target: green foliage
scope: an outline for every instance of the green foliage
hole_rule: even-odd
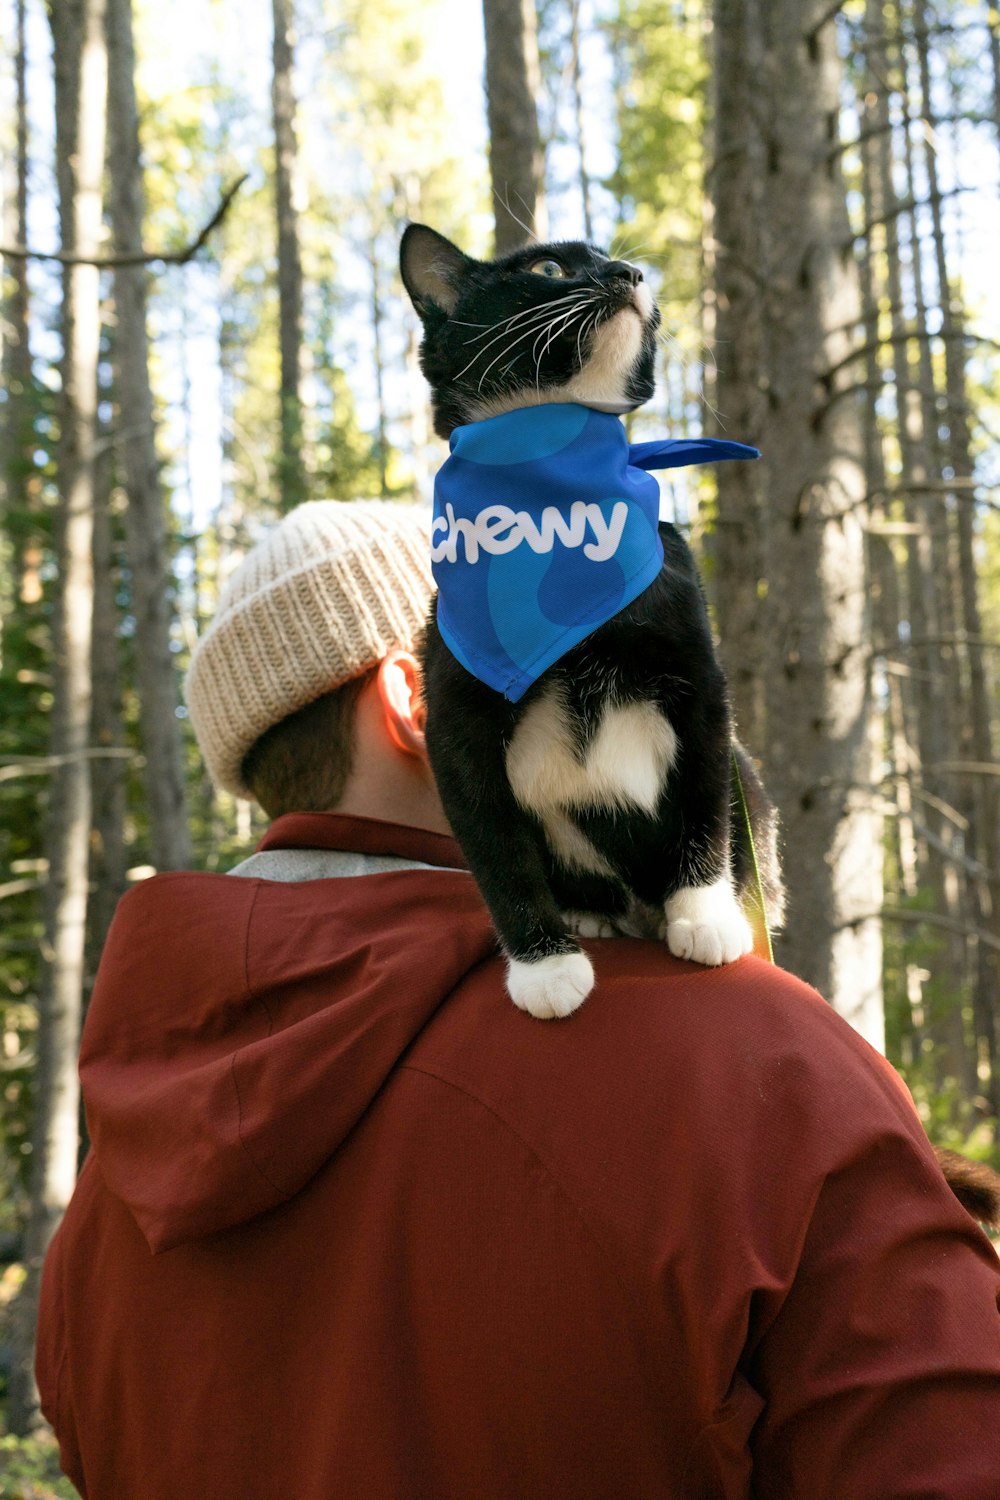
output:
[[[78,1493],[69,1480],[61,1475],[58,1458],[58,1447],[51,1438],[19,1438],[7,1435],[0,1438],[0,1497],[4,1500],[79,1500]]]
[[[51,680],[50,621],[53,595],[51,486],[58,429],[53,392],[35,379],[26,390],[5,392],[4,418],[8,434],[21,434],[0,481],[0,672],[0,934],[0,1234],[16,1232],[30,1168],[30,1114],[41,924],[41,893],[46,869],[41,855],[46,783],[45,771],[30,762],[43,760],[48,751]]]
[[[320,435],[316,450],[314,482],[318,497],[343,499],[376,498],[382,495],[381,473],[377,439],[360,428],[352,389],[344,370],[330,364],[324,372],[329,398],[327,425]]]
[[[606,181],[619,206],[620,228],[617,251],[656,265],[666,294],[665,311],[696,305],[702,290],[702,229],[707,72],[700,4],[680,8],[649,0],[619,0],[616,16],[607,24],[609,43],[617,67],[616,106],[618,139],[617,166]]]

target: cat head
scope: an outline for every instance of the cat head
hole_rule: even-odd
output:
[[[640,269],[628,262],[613,259],[584,242],[532,244],[489,263],[471,258],[434,230],[412,223],[403,234],[400,259],[403,282],[424,327],[420,363],[431,387],[436,431],[447,438],[454,427],[529,405],[569,401],[615,413],[630,411],[650,398],[654,390],[656,333],[661,317]]]

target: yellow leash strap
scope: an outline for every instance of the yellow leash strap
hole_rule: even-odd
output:
[[[737,793],[752,862],[753,878],[746,914],[751,925],[754,939],[754,951],[757,956],[773,963],[774,955],[767,921],[766,904],[747,802],[735,750],[732,754],[732,770],[734,785]]]

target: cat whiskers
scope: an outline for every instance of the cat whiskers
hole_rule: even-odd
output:
[[[491,362],[480,378],[478,388],[480,395],[487,377],[492,369],[512,352],[515,345],[524,337],[532,333],[535,337],[533,354],[536,359],[536,368],[540,373],[540,358],[535,352],[540,341],[547,336],[546,348],[559,333],[572,322],[575,317],[585,312],[586,306],[576,305],[567,312],[560,304],[554,311],[550,309],[548,318],[539,331],[537,323],[514,337]]]
[[[588,303],[574,308],[565,316],[559,326],[543,331],[536,339],[533,351],[536,369],[535,385],[537,395],[540,399],[541,387],[541,362],[556,336],[568,333],[577,316],[581,318],[581,328],[586,321],[588,314],[592,316],[592,298]],[[539,353],[538,345],[547,332],[548,336],[544,345]]]
[[[527,309],[505,321],[498,333],[474,355],[472,359],[452,378],[456,381],[466,374],[485,353],[495,344],[509,338],[511,334],[511,325],[520,318],[525,318],[525,327],[514,335],[504,350],[498,358],[503,358],[505,353],[522,339],[536,333],[539,326],[543,324],[547,327],[550,320],[558,316],[565,306],[565,299],[561,299],[557,302],[549,303],[540,308]],[[581,290],[582,294],[589,298],[591,294]],[[497,362],[496,358],[488,368]],[[576,292],[569,296],[577,296]]]
[[[463,326],[484,328],[484,332],[468,339],[463,342],[469,344],[477,342],[491,332],[506,331],[523,319],[531,320],[533,315],[544,317],[561,308],[570,300],[592,295],[584,288],[579,288],[540,305],[533,305],[515,312],[500,323],[478,324],[459,324]]]
[[[705,388],[706,379],[709,372],[718,376],[718,365],[714,348],[707,342],[699,341],[690,349],[686,349],[678,338],[667,330],[666,319],[661,317],[661,323],[653,332],[667,360],[679,365],[685,371],[695,371],[701,378],[701,389],[695,396],[720,424],[721,430],[726,430],[720,413],[708,397]]]
[[[584,360],[582,348],[582,341],[585,333],[589,334],[597,328],[600,315],[599,309],[590,313],[589,317],[584,319],[577,336],[577,355],[579,367],[582,371]]]
[[[568,300],[591,296],[585,288],[581,287],[563,297],[544,303],[540,307],[524,308],[512,314],[501,323],[466,323],[461,325],[467,329],[483,329],[484,333],[478,333],[470,339],[465,339],[465,344],[477,344],[490,333],[496,336],[489,343],[493,344],[506,333],[510,333],[515,324],[523,320],[527,324],[543,321],[555,312],[567,305]],[[483,346],[489,350],[490,344]]]

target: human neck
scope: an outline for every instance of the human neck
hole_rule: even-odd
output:
[[[353,763],[342,796],[332,811],[397,823],[447,835],[451,833],[425,753],[402,749],[390,732],[376,689],[373,685],[362,692],[357,704]]]

